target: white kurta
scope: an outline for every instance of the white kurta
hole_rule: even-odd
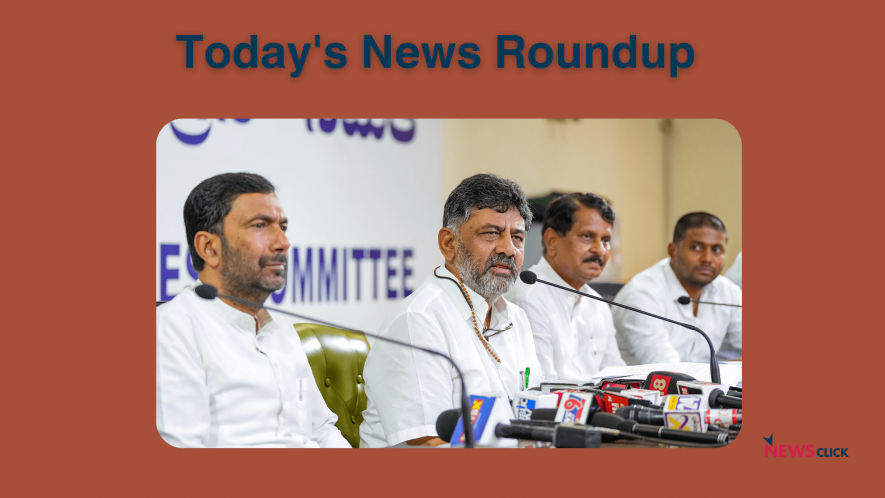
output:
[[[588,380],[604,367],[625,365],[618,350],[611,310],[607,304],[539,283],[529,285],[519,282],[506,297],[525,311],[531,326],[537,356],[546,377],[550,379]],[[571,288],[556,272],[543,256],[539,263],[530,268],[539,278],[555,284]],[[585,284],[579,291],[599,297],[598,293]]]
[[[717,351],[727,351],[726,357],[737,357],[742,353],[742,308],[699,304],[697,318],[693,314],[693,306],[678,304],[677,298],[688,295],[670,266],[670,258],[666,258],[638,274],[616,294],[614,301],[698,327],[708,335]],[[621,308],[613,307],[612,311],[621,355],[628,365],[639,364],[681,362],[693,362],[708,363],[710,358],[709,348],[703,337],[695,331]],[[742,292],[734,283],[722,276],[718,276],[704,288],[699,300],[727,304],[742,304]]]
[[[338,417],[328,409],[317,387],[299,337],[286,315],[270,312],[272,320],[255,333],[255,318],[217,299],[208,301],[197,296],[189,287],[171,301],[157,308],[157,429],[167,443],[179,447],[351,447],[335,426]]]
[[[501,360],[500,365],[492,358],[476,335],[469,306],[456,282],[438,278],[431,274],[415,292],[397,305],[380,330],[382,336],[445,353],[458,364],[464,376],[468,395],[490,392],[512,395],[520,390],[520,372],[530,367],[530,387],[539,385],[542,372],[536,357],[529,324],[524,312],[503,298],[498,299],[492,309],[490,326],[494,329],[502,329],[512,322],[513,328],[490,337],[488,341]],[[447,360],[438,356],[377,340],[370,339],[372,346],[364,367],[368,403],[360,429],[361,447],[384,447],[427,436],[437,436],[435,425],[438,417],[445,410],[460,407],[461,388],[456,371]],[[484,298],[466,288],[474,305],[480,331],[489,308]],[[440,276],[457,279],[442,265],[436,272]]]
[[[726,271],[725,276],[737,285],[742,288],[742,251],[739,253],[731,267]]]

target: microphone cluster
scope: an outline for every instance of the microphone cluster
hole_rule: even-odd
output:
[[[616,384],[612,379],[604,379],[596,384],[542,383],[540,390],[519,392],[513,403],[511,416],[493,415],[491,405],[497,402],[506,403],[503,399],[472,397],[471,402],[483,401],[488,408],[483,408],[489,415],[479,414],[483,427],[477,422],[477,441],[488,446],[513,446],[506,440],[519,439],[572,448],[598,448],[601,444],[623,440],[640,440],[665,445],[695,447],[719,447],[727,444],[737,436],[742,421],[741,398],[727,395],[728,386],[699,381],[686,374],[658,371],[650,373],[639,385]],[[437,421],[437,432],[443,440],[452,441],[452,435],[459,420],[458,414],[451,410],[442,414]]]

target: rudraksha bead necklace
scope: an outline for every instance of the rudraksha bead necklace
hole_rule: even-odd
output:
[[[454,274],[457,279],[463,293],[466,298],[471,310],[471,313],[475,331],[480,341],[491,356],[499,363],[501,363],[501,361],[497,354],[492,350],[488,342],[482,334],[478,325],[478,321],[474,309],[474,307],[467,291],[463,283],[458,275]]]

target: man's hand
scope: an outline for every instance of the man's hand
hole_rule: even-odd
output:
[[[417,438],[412,440],[408,440],[406,443],[410,446],[438,446],[447,443],[439,437],[429,436],[425,436],[427,437]]]

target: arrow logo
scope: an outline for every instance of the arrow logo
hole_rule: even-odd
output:
[[[762,438],[771,446],[773,446],[773,432],[772,435],[767,438]]]

